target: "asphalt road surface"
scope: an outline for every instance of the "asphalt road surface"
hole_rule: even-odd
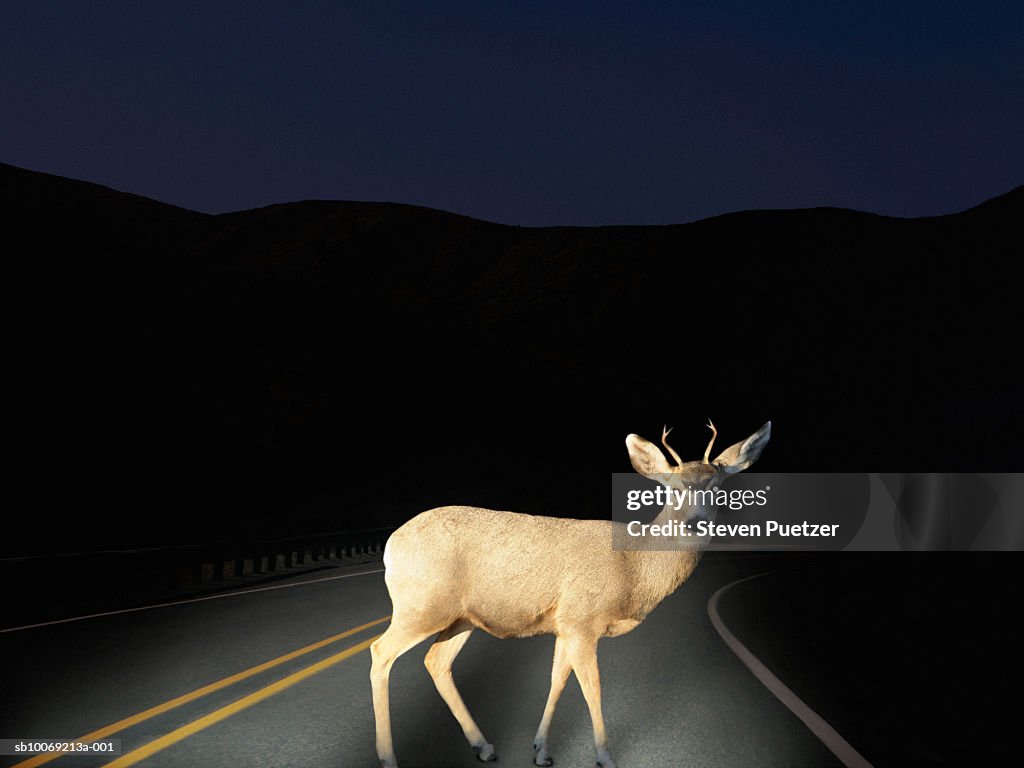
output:
[[[0,738],[69,739],[97,733],[121,740],[122,756],[64,755],[48,762],[16,756],[0,757],[0,766],[52,765],[59,768],[142,765],[153,768],[252,766],[314,768],[377,767],[369,679],[369,642],[386,628],[390,604],[379,565],[322,570],[265,586],[165,606],[0,632],[3,663]],[[810,768],[843,765],[815,734],[752,674],[711,624],[707,603],[719,588],[771,568],[770,558],[715,553],[707,556],[692,579],[628,636],[601,641],[599,652],[605,713],[613,755],[621,768],[806,766]],[[550,636],[501,642],[477,630],[456,662],[454,676],[470,709],[505,766],[532,766],[532,741],[547,695],[553,640]],[[395,745],[402,768],[435,768],[479,765],[421,663],[429,641],[397,660],[391,682]],[[550,749],[557,766],[591,766],[594,762],[590,719],[574,678],[561,699],[551,732]],[[743,611],[744,591],[739,585],[722,596],[732,612]]]

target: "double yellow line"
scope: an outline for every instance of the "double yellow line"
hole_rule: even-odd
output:
[[[227,718],[367,649],[381,635],[376,635],[266,686],[119,757],[104,768],[126,768],[210,726]],[[85,743],[102,739],[156,716],[336,642],[388,621],[392,617],[386,616],[329,637],[215,682],[86,734],[74,740]],[[16,764],[11,768],[34,768],[56,759],[66,753],[43,753]]]

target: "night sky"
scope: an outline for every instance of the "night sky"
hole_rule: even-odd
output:
[[[758,0],[640,3],[558,2],[244,2],[74,2],[5,2],[0,27],[0,161],[91,181],[202,211],[221,212],[308,198],[393,201],[429,206],[514,225],[679,223],[734,210],[832,205],[906,217],[960,211],[1024,181],[1024,6],[1022,2],[764,2]]]

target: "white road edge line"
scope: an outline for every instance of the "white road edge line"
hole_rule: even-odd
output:
[[[155,609],[224,598],[299,586],[384,572],[382,568],[357,573],[345,574],[298,582],[222,593],[200,597],[131,608],[97,613],[8,628],[0,629],[0,634],[96,618]]]
[[[713,626],[728,646],[763,685],[809,728],[846,768],[872,768],[871,764],[828,723],[802,700],[775,675],[726,627],[719,614],[718,605],[721,596],[728,590],[741,583],[775,573],[771,571],[743,578],[721,587],[709,599],[707,609]]]

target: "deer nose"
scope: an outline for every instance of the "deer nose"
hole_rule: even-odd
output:
[[[687,520],[691,523],[705,522],[709,522],[712,517],[711,511],[708,507],[702,506],[697,506]]]

